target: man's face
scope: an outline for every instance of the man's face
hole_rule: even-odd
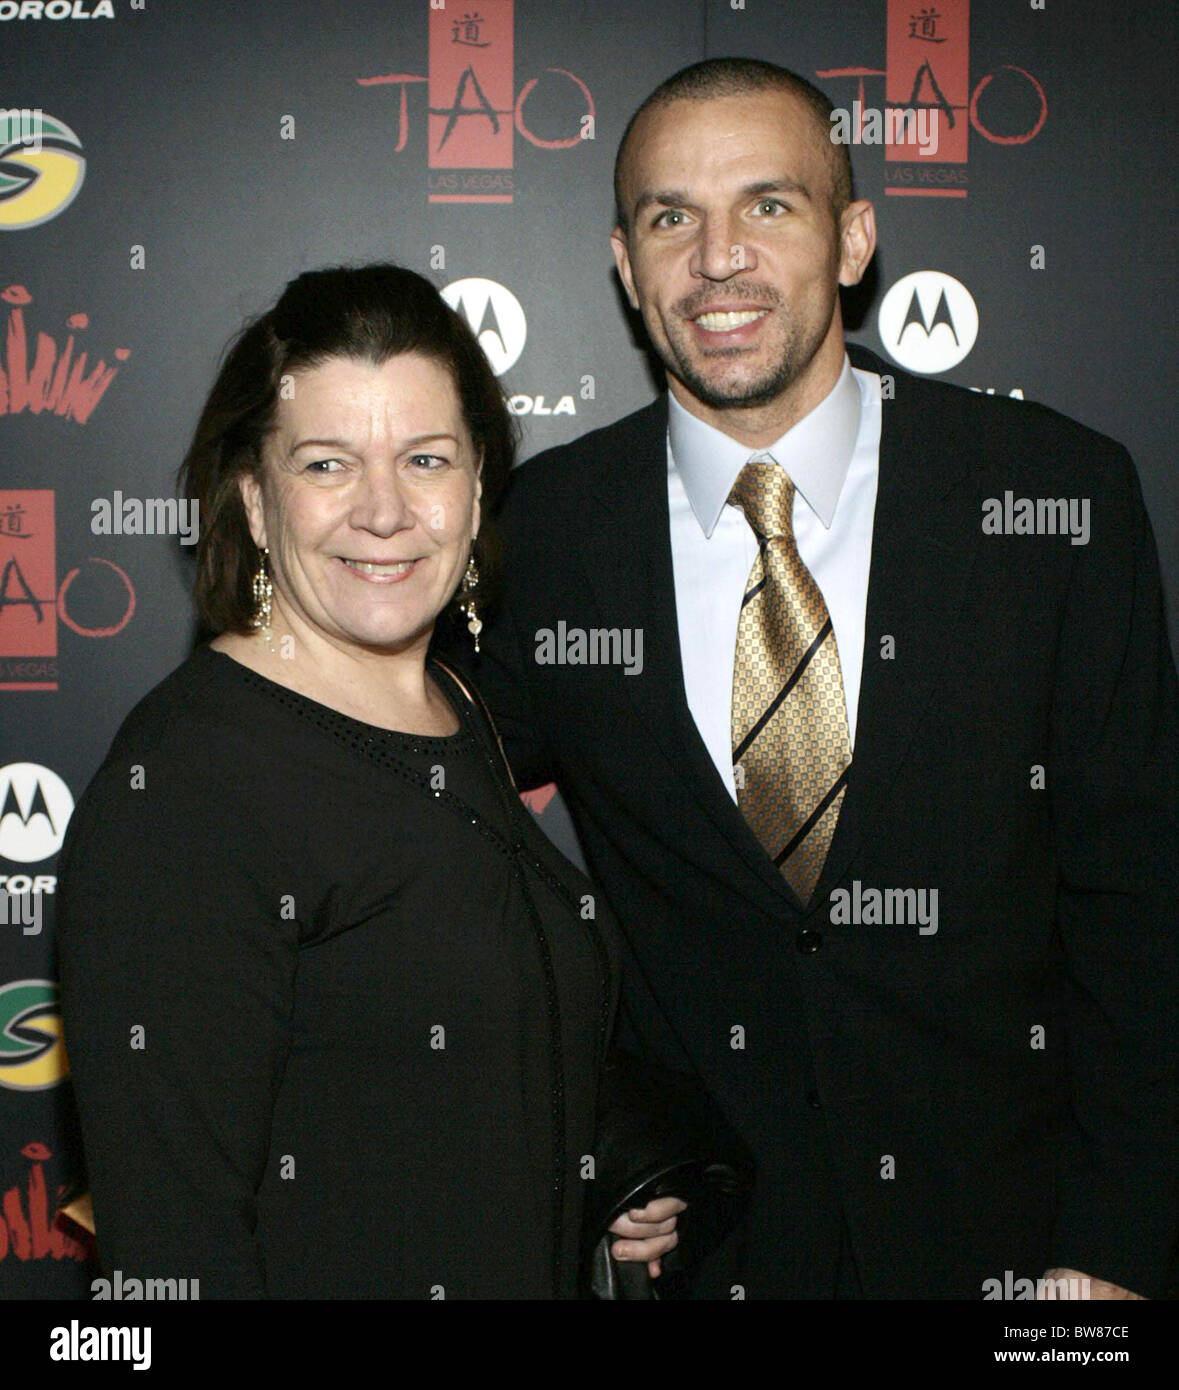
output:
[[[632,220],[629,238],[616,229],[611,238],[619,272],[633,307],[640,310],[654,348],[670,374],[672,389],[682,401],[684,391],[711,410],[771,404],[806,377],[818,357],[828,363],[842,360],[842,328],[838,306],[838,284],[858,281],[864,267],[842,246],[830,203],[831,169],[821,129],[809,109],[789,92],[768,91],[701,101],[678,100],[645,115],[635,129],[623,178],[624,207]]]

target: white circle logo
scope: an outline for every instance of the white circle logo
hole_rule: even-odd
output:
[[[464,317],[483,349],[496,376],[500,376],[514,365],[519,358],[525,345],[527,330],[525,314],[519,301],[506,287],[490,279],[471,277],[456,281],[441,290],[441,294],[448,305]]]
[[[34,763],[14,763],[0,768],[0,857],[20,863],[34,863],[49,858],[60,849],[74,806],[73,798],[66,783],[52,770]]]
[[[894,284],[885,295],[879,309],[878,331],[886,351],[903,368],[920,374],[933,374],[947,371],[964,360],[973,348],[978,335],[979,319],[977,307],[969,290],[957,279],[939,271],[925,270],[908,274]]]

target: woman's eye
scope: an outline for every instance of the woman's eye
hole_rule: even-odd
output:
[[[411,457],[410,461],[413,465],[426,471],[434,471],[446,466],[450,462],[445,457],[425,454],[419,454]]]
[[[337,459],[327,459],[325,460],[317,460],[310,462],[307,466],[307,471],[319,474],[324,474],[339,471],[343,466],[341,462]]]

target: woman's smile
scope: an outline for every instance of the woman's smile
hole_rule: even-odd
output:
[[[423,562],[424,557],[395,561],[362,561],[337,556],[338,560],[358,578],[364,581],[385,584],[400,582],[416,572]]]

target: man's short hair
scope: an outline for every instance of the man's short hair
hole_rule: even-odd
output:
[[[824,93],[805,79],[787,69],[762,60],[739,58],[713,58],[685,67],[662,82],[637,109],[627,125],[619,144],[614,167],[615,222],[629,236],[629,219],[623,200],[622,173],[631,135],[639,119],[646,113],[666,106],[677,100],[701,101],[770,90],[786,91],[800,99],[814,117],[816,138],[825,149],[831,174],[829,198],[837,229],[843,212],[853,198],[853,185],[850,155],[846,144],[832,142],[830,136],[833,104]]]

